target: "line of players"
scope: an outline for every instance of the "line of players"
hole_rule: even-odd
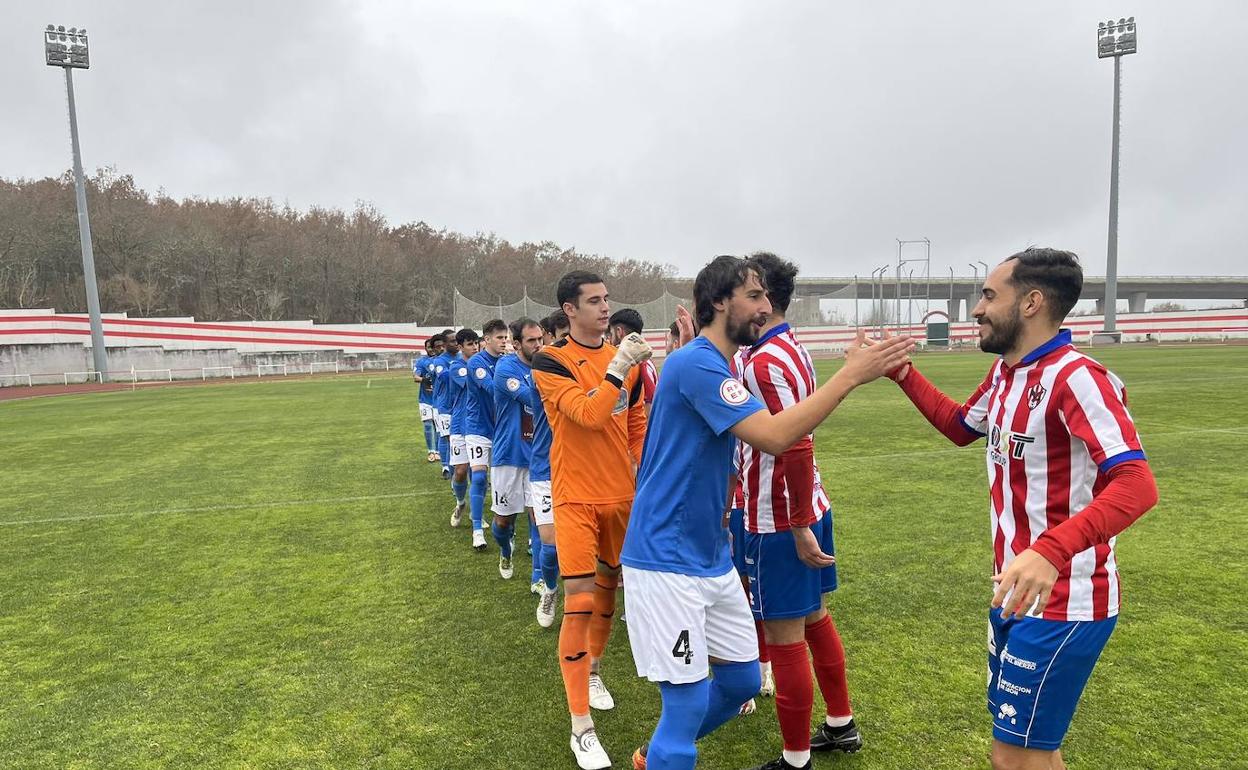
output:
[[[531,537],[539,624],[553,625],[556,576],[563,572],[565,600],[558,652],[572,724],[570,747],[582,770],[611,767],[589,712],[615,706],[598,669],[612,625],[621,571],[627,577],[630,642],[638,674],[659,684],[664,708],[652,738],[631,756],[634,769],[693,768],[697,742],[733,715],[747,712],[763,681],[759,657],[772,659],[783,753],[756,770],[811,768],[811,750],[856,751],[863,745],[850,711],[843,648],[822,596],[836,587],[831,510],[814,461],[812,432],[857,386],[888,375],[942,433],[961,445],[988,433],[997,591],[991,620],[989,705],[994,714],[993,767],[1065,768],[1059,748],[1080,693],[1116,619],[1118,596],[1112,537],[1156,502],[1156,490],[1127,412],[1122,384],[1072,347],[1057,327],[1077,299],[1083,282],[1076,258],[1066,252],[1038,248],[1012,256],[988,277],[976,312],[983,350],[1003,354],[975,395],[960,408],[912,370],[907,337],[869,341],[861,334],[837,374],[818,388],[811,359],[784,320],[797,270],[772,254],[714,259],[695,279],[695,317],[671,332],[686,344],[668,359],[656,384],[639,317],[616,325],[601,278],[578,270],[563,277],[557,291],[569,332],[560,338],[553,319],[516,321],[509,331],[516,353],[502,356],[509,330],[498,320],[486,324],[482,337],[463,329],[418,364],[414,375],[432,397],[439,452],[427,427],[431,462],[441,458],[457,502],[451,525],[459,524],[469,486],[474,548],[484,549],[483,506],[487,470],[491,471],[500,575],[510,578],[514,519],[529,503],[541,537]],[[1040,454],[1067,472],[1065,498],[1053,498],[1055,478],[1026,464],[1036,431],[1061,433]],[[1033,515],[1028,497],[1036,473],[1048,486],[1047,515]],[[816,681],[829,708],[814,736],[809,730]],[[516,445],[531,445],[528,468],[520,465]],[[539,445],[549,460],[537,480]]]

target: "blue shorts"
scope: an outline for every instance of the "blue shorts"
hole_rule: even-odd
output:
[[[747,576],[744,551],[745,547],[745,538],[744,509],[734,508],[730,510],[729,521],[730,548],[733,564],[739,576]]]
[[[837,584],[836,565],[820,569],[811,569],[797,557],[792,531],[762,534],[745,532],[744,562],[750,582],[750,605],[756,620],[793,618],[805,616],[820,608],[822,594],[836,590]],[[811,527],[825,553],[834,555],[833,520],[831,510]]]
[[[1117,617],[1094,621],[1057,621],[1030,617],[1002,619],[998,608],[989,612],[989,677],[987,695],[988,709],[994,720],[993,736],[997,741],[1030,749],[1047,750],[1059,749],[1073,717],[1079,699],[1096,663],[1116,624]]]

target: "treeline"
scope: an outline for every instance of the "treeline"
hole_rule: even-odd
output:
[[[150,194],[136,185],[132,177],[104,168],[90,180],[87,193],[101,303],[105,312],[127,312],[135,316],[192,316],[205,320],[245,319],[270,320],[311,318],[319,322],[409,322],[449,325],[452,319],[454,289],[481,303],[517,301],[527,288],[530,298],[553,306],[557,278],[572,268],[595,270],[609,280],[613,296],[640,302],[659,297],[675,268],[639,260],[616,260],[563,248],[552,242],[513,244],[492,234],[465,235],[419,222],[393,226],[371,204],[360,202],[353,211],[315,208],[302,212],[266,199],[175,200],[162,193]],[[0,307],[54,307],[65,312],[86,310],[73,180],[68,173],[57,179],[0,181]]]

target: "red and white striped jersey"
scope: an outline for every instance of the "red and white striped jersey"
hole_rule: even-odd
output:
[[[652,359],[647,359],[640,364],[642,386],[643,390],[643,402],[648,405],[653,402],[657,384],[658,372]]]
[[[990,514],[994,556],[994,574],[1003,570],[1046,531],[1079,514],[1107,482],[1105,472],[1121,462],[1145,458],[1128,407],[1124,384],[1101,364],[1076,350],[1070,343],[1070,332],[1064,331],[1010,368],[999,359],[971,398],[960,408],[964,425],[988,439],[986,459],[990,489]],[[1113,537],[1108,542],[1077,553],[1059,575],[1046,607],[1030,614],[1048,619],[1071,621],[1099,620],[1116,615],[1120,605],[1120,591]]]
[[[739,441],[741,487],[744,499],[746,530],[757,533],[768,533],[788,530],[795,525],[807,525],[819,520],[830,508],[830,503],[823,489],[814,455],[813,437],[809,433],[781,456],[770,455]],[[774,414],[807,398],[817,386],[813,363],[807,351],[787,324],[781,324],[767,332],[756,344],[741,353],[741,378],[748,390]]]

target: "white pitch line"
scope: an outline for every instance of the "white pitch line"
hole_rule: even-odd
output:
[[[276,507],[287,507],[305,505],[321,505],[409,498],[444,493],[444,490],[422,490],[404,493],[313,499],[276,501],[194,507],[167,508],[144,511],[132,511],[112,513],[92,513],[36,519],[31,519],[12,521],[0,521],[0,527],[7,527],[38,524],[74,522],[118,518],[152,516],[175,514],[194,514]]]

